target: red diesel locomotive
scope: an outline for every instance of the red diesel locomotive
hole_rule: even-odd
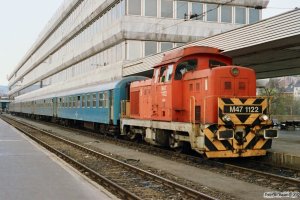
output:
[[[122,102],[121,123],[121,134],[134,138],[139,137],[151,144],[161,146],[167,146],[177,149],[183,149],[188,147],[210,158],[261,156],[266,154],[266,149],[271,148],[272,138],[277,137],[277,130],[273,129],[272,122],[268,117],[268,99],[264,97],[256,97],[256,78],[254,70],[239,66],[233,66],[231,58],[221,54],[219,49],[208,47],[195,46],[172,51],[164,56],[162,62],[155,66],[152,79],[133,82],[130,86],[130,101]]]

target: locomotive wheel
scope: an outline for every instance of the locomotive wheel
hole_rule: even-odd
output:
[[[182,153],[187,154],[191,152],[191,148],[189,143],[185,142],[180,142],[180,146],[175,148],[174,147],[174,151],[178,153]]]

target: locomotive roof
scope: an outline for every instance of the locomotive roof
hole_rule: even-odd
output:
[[[162,61],[157,65],[153,67],[155,68],[164,64],[172,62],[176,62],[183,57],[195,54],[220,54],[221,50],[217,48],[205,46],[190,46],[192,47],[188,47],[174,50],[169,53],[164,54]]]

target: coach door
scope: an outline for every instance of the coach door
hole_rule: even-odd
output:
[[[57,98],[52,98],[52,101],[51,99],[53,106],[52,105],[53,109],[53,116],[56,117],[57,117],[57,113],[58,105]]]
[[[109,98],[108,105],[109,103],[108,107],[110,108],[110,121],[112,121],[113,123],[114,117],[114,106],[113,106],[114,104],[113,91],[111,90],[106,92],[106,97],[104,98]]]

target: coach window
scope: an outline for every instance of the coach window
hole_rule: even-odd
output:
[[[174,79],[177,80],[181,80],[183,76],[186,72],[195,70],[197,66],[197,60],[193,60],[195,59],[191,60],[187,60],[182,62],[178,64],[176,70],[175,69],[175,74]]]
[[[82,95],[82,103],[81,101],[82,105],[82,108],[86,107],[85,106],[85,95]]]
[[[100,92],[99,95],[99,107],[102,108],[103,106],[103,95],[104,97],[103,92]]]
[[[108,108],[108,91],[104,92],[104,104],[105,108]]]
[[[68,101],[69,106],[67,107],[72,108],[72,97],[69,97],[69,103]]]
[[[87,104],[88,109],[91,105],[91,101],[90,94],[87,95],[87,101],[86,99],[87,103]]]
[[[73,108],[74,108],[78,107],[76,105],[77,100],[76,102],[77,97],[75,96],[73,96]]]
[[[77,96],[77,108],[80,108],[80,96]]]
[[[104,92],[99,93],[99,107],[100,107],[104,108],[105,106],[105,108],[108,107],[108,92],[106,91]]]
[[[95,93],[91,96],[93,96],[93,105],[92,103],[94,109],[96,106],[96,94]]]

